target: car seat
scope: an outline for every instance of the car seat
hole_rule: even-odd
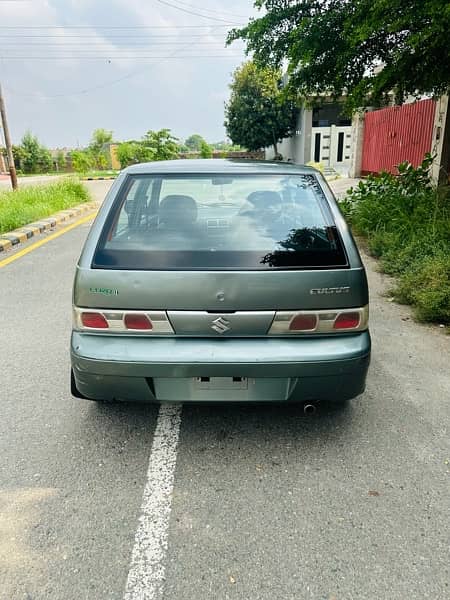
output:
[[[161,201],[159,209],[159,219],[160,229],[165,229],[174,231],[185,231],[191,229],[197,220],[197,205],[195,201],[192,197],[185,195],[168,195]]]

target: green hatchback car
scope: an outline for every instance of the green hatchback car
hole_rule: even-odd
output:
[[[368,289],[365,271],[352,236],[322,175],[313,169],[292,164],[214,159],[210,160],[180,160],[136,165],[124,170],[113,185],[94,222],[77,265],[73,294],[73,331],[71,341],[71,387],[73,396],[100,401],[188,402],[251,401],[299,402],[312,407],[321,400],[343,402],[364,392],[371,345],[368,327]]]

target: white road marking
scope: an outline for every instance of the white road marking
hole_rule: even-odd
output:
[[[182,408],[182,404],[160,405],[158,418],[150,457],[146,483],[141,508],[141,513],[135,539],[125,593],[124,600],[158,600],[162,597],[165,580],[165,559],[168,543],[168,531],[170,515],[180,427]]]

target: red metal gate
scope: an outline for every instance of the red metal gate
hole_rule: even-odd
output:
[[[431,150],[436,102],[430,99],[383,109],[372,112],[366,113],[365,120],[362,165],[362,174],[376,173],[384,170],[393,173],[397,173],[396,165],[404,161],[408,161],[415,166],[420,165],[426,153]]]

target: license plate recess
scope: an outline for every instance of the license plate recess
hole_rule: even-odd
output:
[[[248,379],[245,377],[194,377],[194,385],[196,389],[215,390],[241,390],[248,389]]]

